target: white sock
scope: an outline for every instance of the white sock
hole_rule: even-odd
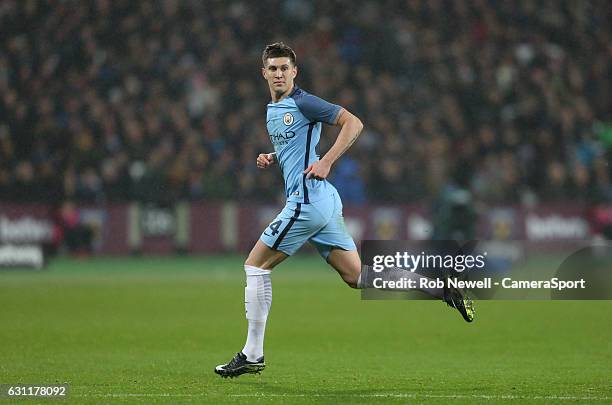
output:
[[[271,271],[258,268],[253,266],[245,265],[244,267],[246,275],[245,304],[246,317],[248,322],[248,333],[246,342],[242,351],[247,357],[247,361],[255,361],[263,356],[263,348],[265,329],[267,317],[270,309],[272,300]]]

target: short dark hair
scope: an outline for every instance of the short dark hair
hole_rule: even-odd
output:
[[[294,66],[296,65],[296,55],[294,51],[288,46],[282,42],[278,42],[271,44],[267,45],[264,50],[262,56],[262,62],[265,67],[266,60],[270,58],[283,57],[288,57]]]

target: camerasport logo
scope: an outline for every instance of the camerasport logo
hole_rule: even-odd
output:
[[[11,219],[4,216],[0,216],[0,242],[29,243],[33,243],[50,242],[53,237],[53,225],[51,221],[42,219],[38,219],[28,216],[22,217],[15,219]]]

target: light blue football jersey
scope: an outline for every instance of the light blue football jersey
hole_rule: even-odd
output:
[[[284,178],[287,202],[297,202],[307,204],[318,201],[331,195],[335,192],[335,188],[326,180],[307,179],[303,171],[310,165],[320,159],[316,152],[320,139],[322,123],[332,124],[336,122],[341,107],[308,93],[294,85],[294,89],[287,97],[276,103],[270,102],[267,106],[267,128],[270,138],[275,150],[277,159]]]

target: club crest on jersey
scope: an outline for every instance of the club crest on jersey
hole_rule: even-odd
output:
[[[292,114],[290,113],[286,113],[283,118],[284,124],[288,126],[292,124],[294,122],[294,118]]]

